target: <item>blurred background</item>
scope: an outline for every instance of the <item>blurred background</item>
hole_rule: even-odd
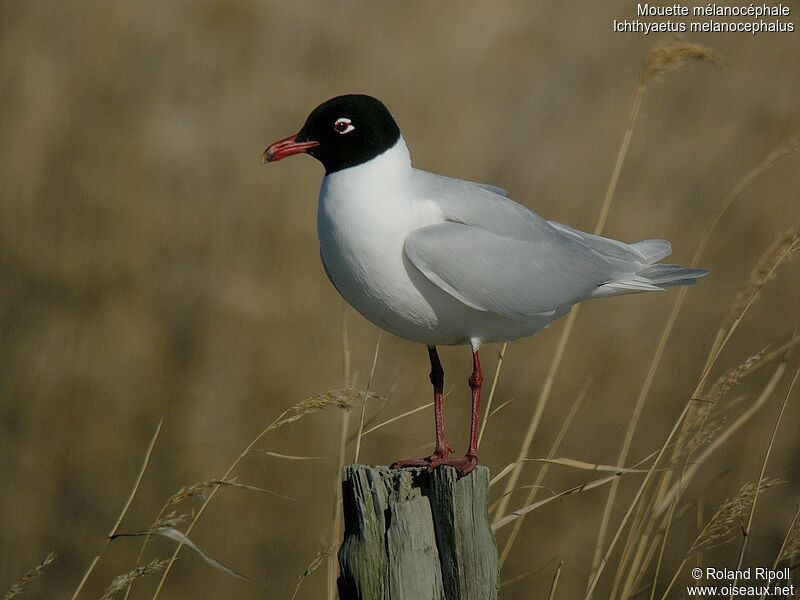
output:
[[[165,501],[184,485],[219,477],[251,440],[285,409],[307,397],[343,387],[343,330],[347,331],[351,384],[365,387],[380,332],[344,304],[320,267],[315,228],[316,198],[323,168],[307,156],[264,167],[258,158],[268,143],[295,132],[316,104],[341,93],[364,92],[382,99],[395,114],[417,167],[508,188],[513,198],[544,216],[589,231],[595,226],[646,57],[652,48],[672,37],[611,33],[612,19],[636,18],[634,2],[409,2],[259,2],[247,0],[172,2],[4,2],[0,8],[0,591],[54,550],[58,558],[28,590],[31,598],[69,598],[125,503],[159,419],[165,419],[145,475],[119,530],[140,531],[151,525]],[[721,65],[691,63],[648,86],[604,234],[630,242],[658,236],[673,241],[673,262],[688,263],[730,191],[775,148],[800,131],[800,34],[702,34],[689,39],[718,51]],[[294,497],[294,502],[237,489],[221,489],[192,533],[192,539],[217,559],[267,586],[232,579],[185,550],[166,582],[163,598],[285,598],[324,540],[330,545],[342,412],[332,407],[268,434],[237,468],[239,481]],[[743,191],[714,232],[701,262],[712,274],[689,292],[657,372],[632,445],[630,463],[659,449],[697,383],[716,332],[760,257],[780,233],[799,224],[800,155],[784,156]],[[590,302],[580,311],[530,455],[545,456],[578,392],[591,380],[585,400],[558,455],[612,465],[677,292]],[[503,598],[544,598],[558,562],[564,560],[559,597],[583,598],[607,487],[548,503],[527,518],[501,576]],[[746,482],[755,481],[797,358],[763,409],[713,456],[684,499],[689,508],[677,521],[664,559],[670,576],[697,533],[696,513],[710,514]],[[480,459],[496,473],[515,459],[564,324],[508,347],[494,403],[514,400],[489,420]],[[799,490],[797,394],[784,416],[766,474],[789,482],[763,493],[745,564],[771,565],[794,512]],[[798,263],[784,265],[760,296],[721,356],[712,380],[766,346],[779,347],[798,325]],[[426,349],[384,334],[370,390],[390,399],[381,405],[376,423],[430,401]],[[424,452],[434,436],[431,413],[427,409],[363,437],[360,461],[382,464]],[[467,348],[444,348],[448,429],[460,452],[467,445],[469,359]],[[122,537],[108,545],[83,592],[97,598],[115,576],[134,568],[142,540]],[[554,492],[596,477],[592,474],[553,465],[543,485]],[[642,479],[625,476],[611,522],[612,534]],[[307,577],[298,598],[325,597],[325,565]],[[767,367],[735,391],[751,403],[773,370]],[[170,556],[175,543],[158,538],[147,548],[146,559]],[[739,542],[718,551],[715,566],[735,565]],[[158,575],[139,581],[131,597],[150,598]],[[499,345],[483,351],[487,382],[494,371]],[[531,485],[539,467],[526,465],[519,484]],[[289,462],[266,452],[322,458]],[[602,579],[597,597],[608,596],[612,576]],[[528,490],[512,495],[509,508],[520,507]],[[349,417],[354,432],[360,406]]]

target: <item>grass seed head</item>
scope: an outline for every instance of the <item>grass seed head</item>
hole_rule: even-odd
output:
[[[222,483],[220,480],[211,479],[182,487],[179,491],[174,494],[168,499],[167,504],[172,505],[177,504],[195,496],[204,497],[216,487]]]
[[[8,591],[4,596],[4,600],[9,600],[23,593],[26,586],[33,580],[39,577],[44,572],[48,565],[54,561],[56,554],[51,552],[48,556],[37,565],[26,573],[10,587]]]
[[[688,553],[688,556],[698,551],[715,547],[730,541],[735,538],[735,531],[740,530],[744,527],[744,518],[747,511],[752,505],[757,494],[771,487],[785,482],[785,480],[774,478],[763,478],[759,484],[754,482],[743,485],[738,494],[725,500],[700,533]]]
[[[321,539],[321,547],[303,573],[298,578],[294,592],[292,596],[292,600],[297,596],[297,594],[305,579],[322,565],[326,557],[336,550],[338,544],[334,544],[329,546]]]
[[[795,564],[800,557],[800,519],[795,519],[791,529],[787,535],[786,542],[778,558],[778,563],[786,561],[790,564]]]
[[[749,356],[740,364],[729,371],[718,379],[705,396],[705,400],[709,401],[709,405],[715,405],[734,387],[740,384],[743,377],[748,372],[763,359],[768,348],[766,347],[760,351]]]
[[[757,295],[768,281],[773,278],[778,268],[800,252],[800,227],[788,230],[778,237],[762,256],[754,269],[745,287],[738,293],[723,327],[727,330],[739,318],[756,299]]]
[[[346,410],[350,410],[353,404],[364,399],[365,392],[354,389],[339,389],[316,394],[296,404],[285,411],[270,425],[269,430],[273,430],[298,420],[304,416],[332,407],[337,407]],[[367,393],[367,400],[380,400],[381,396],[371,393]]]
[[[641,83],[646,84],[658,78],[662,75],[680,68],[691,60],[719,64],[719,56],[710,48],[697,44],[685,42],[673,42],[655,47],[648,56],[641,77]]]
[[[711,442],[723,428],[726,420],[723,417],[722,419],[709,422],[699,430],[689,444],[690,451],[693,451],[699,447]]]
[[[157,530],[166,527],[174,528],[190,519],[190,515],[187,513],[178,514],[175,510],[169,513],[169,514],[161,516],[153,525],[152,530]]]
[[[127,588],[129,584],[135,580],[161,570],[171,561],[167,560],[158,560],[156,559],[145,565],[137,567],[127,573],[117,576],[105,590],[100,600],[111,600],[120,592]]]

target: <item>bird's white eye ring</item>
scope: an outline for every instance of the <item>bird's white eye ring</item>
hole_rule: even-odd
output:
[[[351,120],[347,118],[342,117],[342,118],[337,119],[334,125],[334,129],[337,133],[341,134],[345,134],[351,132],[356,128],[352,124]]]

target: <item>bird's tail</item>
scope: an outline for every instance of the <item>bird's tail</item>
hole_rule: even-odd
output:
[[[695,283],[697,279],[708,274],[708,271],[704,269],[690,268],[672,264],[654,264],[637,273],[637,276],[660,288],[691,285]]]
[[[663,259],[671,253],[671,245],[667,240],[652,239],[634,243],[629,246],[642,256],[642,268],[630,276],[607,282],[594,290],[590,297],[601,297],[649,291],[661,291],[668,287],[692,285],[701,277],[707,275],[708,271],[704,269],[690,268],[672,264],[657,264],[657,261]]]

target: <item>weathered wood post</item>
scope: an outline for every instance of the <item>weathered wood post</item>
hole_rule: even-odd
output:
[[[431,473],[422,468],[392,470],[384,466],[351,465],[343,469],[344,539],[339,551],[340,575],[338,582],[340,600],[495,600],[498,596],[498,555],[488,516],[487,504],[489,484],[489,470],[479,465],[472,474],[459,479],[452,467],[439,467]]]

